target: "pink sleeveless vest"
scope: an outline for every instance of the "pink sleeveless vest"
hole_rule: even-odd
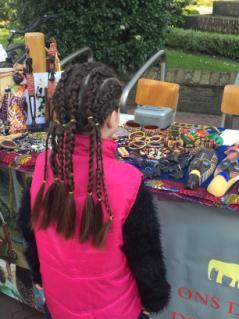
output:
[[[129,165],[114,159],[116,144],[111,140],[106,139],[102,140],[106,184],[110,204],[114,215],[114,219],[107,237],[105,247],[101,249],[96,249],[88,242],[80,245],[78,238],[82,209],[87,193],[88,167],[89,140],[87,136],[77,135],[73,159],[74,167],[75,198],[77,213],[77,235],[68,241],[58,235],[52,226],[43,231],[35,229],[42,278],[48,307],[53,319],[137,319],[142,307],[135,281],[127,263],[127,259],[121,249],[123,243],[122,234],[122,227],[136,199],[138,190],[142,180],[142,175],[138,170]],[[44,152],[38,157],[32,181],[31,198],[33,204],[43,179]],[[51,169],[48,168],[46,188],[53,182]]]

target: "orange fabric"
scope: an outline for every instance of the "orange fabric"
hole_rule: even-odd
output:
[[[227,114],[235,115],[239,115],[239,85],[226,85],[224,89],[221,107],[221,112]]]
[[[179,85],[175,83],[172,83],[142,78],[138,81],[136,95],[136,103],[139,105],[147,105],[154,106],[169,107],[176,111],[179,94]]]

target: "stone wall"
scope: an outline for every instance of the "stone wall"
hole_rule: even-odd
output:
[[[228,0],[223,0],[225,1],[214,1],[213,6],[213,15],[230,16],[234,17],[238,17],[239,15],[239,1],[237,0],[232,1]]]
[[[198,71],[180,70],[168,70],[166,77],[166,81],[170,82],[174,82],[180,84],[180,94],[178,106],[178,111],[197,113],[212,114],[221,114],[220,110],[221,102],[224,86],[227,84],[233,84],[235,80],[237,73],[211,72]],[[160,79],[160,72],[159,68],[152,68],[148,73],[144,75],[144,77],[154,79]],[[131,108],[135,108],[135,88],[131,93],[129,97],[127,105]]]
[[[185,21],[185,28],[190,28],[203,31],[215,32],[231,34],[238,34],[239,32],[239,18],[237,17],[229,17],[210,15],[195,15],[191,16],[188,16]]]

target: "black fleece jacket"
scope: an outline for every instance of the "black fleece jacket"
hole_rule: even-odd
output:
[[[160,226],[156,216],[156,211],[154,207],[151,193],[142,184],[138,193],[137,199],[123,227],[123,237],[124,243],[122,249],[127,257],[129,265],[137,283],[143,306],[148,312],[157,312],[163,309],[169,303],[170,288],[166,278],[166,272],[161,244],[160,237]],[[33,282],[41,285],[40,263],[38,257],[36,242],[34,234],[30,224],[31,209],[30,206],[30,183],[24,193],[18,216],[18,225],[26,242],[26,249],[25,254],[31,270]]]

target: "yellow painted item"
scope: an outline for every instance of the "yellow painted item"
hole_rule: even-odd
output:
[[[221,112],[227,114],[235,115],[239,115],[239,85],[226,85],[224,89],[221,107]]]
[[[219,284],[222,284],[224,276],[231,279],[231,281],[229,285],[229,287],[235,288],[239,288],[238,284],[239,282],[239,265],[237,264],[231,263],[227,263],[219,260],[211,259],[208,265],[208,279],[211,280],[211,275],[213,271],[216,271],[217,273],[215,281]]]
[[[208,192],[216,197],[220,197],[224,195],[226,195],[225,194],[233,184],[239,180],[239,176],[232,178],[228,181],[222,176],[220,175],[216,175],[213,179],[209,185],[207,189]]]
[[[30,49],[30,56],[33,60],[33,72],[36,73],[42,73],[47,71],[46,68],[46,60],[45,41],[45,37],[43,33],[35,32],[31,32],[33,33],[26,33],[25,36],[25,42],[26,46]]]
[[[155,80],[147,79],[142,77],[138,82],[137,86],[136,97],[136,103],[139,105],[148,105],[152,106],[169,107],[176,111],[179,95],[179,90],[180,86],[178,84]]]
[[[198,170],[195,169],[193,170],[188,174],[191,175],[196,175],[200,178],[198,179],[201,179],[201,172]]]

